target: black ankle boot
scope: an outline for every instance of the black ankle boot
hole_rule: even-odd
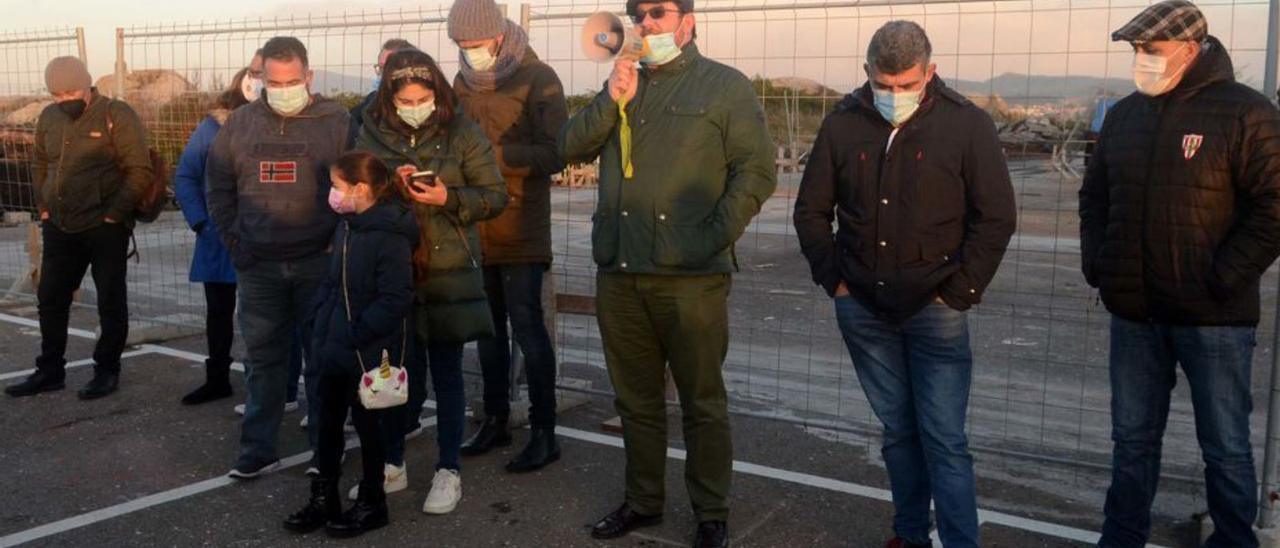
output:
[[[528,444],[520,454],[506,465],[506,470],[510,472],[527,472],[537,470],[560,459],[560,449],[553,428],[536,428],[531,431],[531,436]]]
[[[299,533],[309,533],[325,525],[330,521],[339,518],[341,514],[341,504],[338,491],[338,485],[336,479],[314,478],[311,481],[311,496],[306,506],[285,519],[283,523],[285,528],[291,531]]]
[[[361,484],[357,500],[354,505],[335,519],[329,521],[326,526],[326,531],[329,536],[337,538],[348,538],[358,536],[366,532],[386,526],[389,522],[388,511],[385,500],[385,494],[381,485],[373,486]]]
[[[23,397],[35,395],[40,393],[61,390],[65,388],[65,374],[61,371],[37,370],[26,379],[18,384],[10,385],[5,388],[5,393],[12,397]]]
[[[511,436],[508,430],[508,417],[486,417],[478,431],[467,441],[461,447],[461,456],[476,456],[481,455],[496,447],[505,447],[511,444]]]
[[[206,380],[205,384],[183,397],[181,401],[182,405],[197,405],[233,396],[233,391],[229,379],[230,362],[206,360]]]

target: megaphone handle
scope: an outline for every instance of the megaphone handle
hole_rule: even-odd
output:
[[[620,130],[620,144],[624,176],[625,179],[632,179],[634,172],[633,164],[631,160],[632,150],[632,135],[626,108],[628,100],[624,97],[618,99],[618,109],[621,121]]]

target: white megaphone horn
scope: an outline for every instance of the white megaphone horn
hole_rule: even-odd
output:
[[[584,24],[581,35],[581,48],[586,57],[597,62],[607,62],[617,58],[636,61],[648,54],[648,47],[645,39],[635,32],[634,28],[628,26],[618,17],[611,12],[601,11],[591,15]]]

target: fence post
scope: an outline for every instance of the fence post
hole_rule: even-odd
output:
[[[87,52],[85,38],[84,27],[76,27],[76,35],[77,49],[79,58],[86,66],[88,65]]]
[[[1277,72],[1280,68],[1280,0],[1270,0],[1269,7],[1268,30],[1264,78],[1264,92],[1269,99],[1276,99],[1277,87]]]
[[[1277,299],[1276,314],[1273,318],[1271,374],[1264,454],[1262,485],[1260,490],[1259,527],[1265,529],[1275,525],[1276,510],[1275,505],[1276,485],[1276,461],[1280,448],[1280,299]]]
[[[531,19],[531,5],[528,3],[522,3],[520,10],[520,26],[527,31],[530,29]]]
[[[118,100],[124,100],[126,69],[125,59],[124,28],[117,28],[116,35],[116,54],[114,92],[114,98]]]

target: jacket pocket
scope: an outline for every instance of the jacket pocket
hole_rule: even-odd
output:
[[[592,217],[591,241],[592,245],[592,256],[597,265],[604,266],[612,264],[617,257],[619,236],[617,215],[611,211],[597,211]]]
[[[652,259],[657,266],[692,269],[705,266],[731,245],[722,235],[716,233],[703,224],[680,224],[661,220],[655,223]]]

